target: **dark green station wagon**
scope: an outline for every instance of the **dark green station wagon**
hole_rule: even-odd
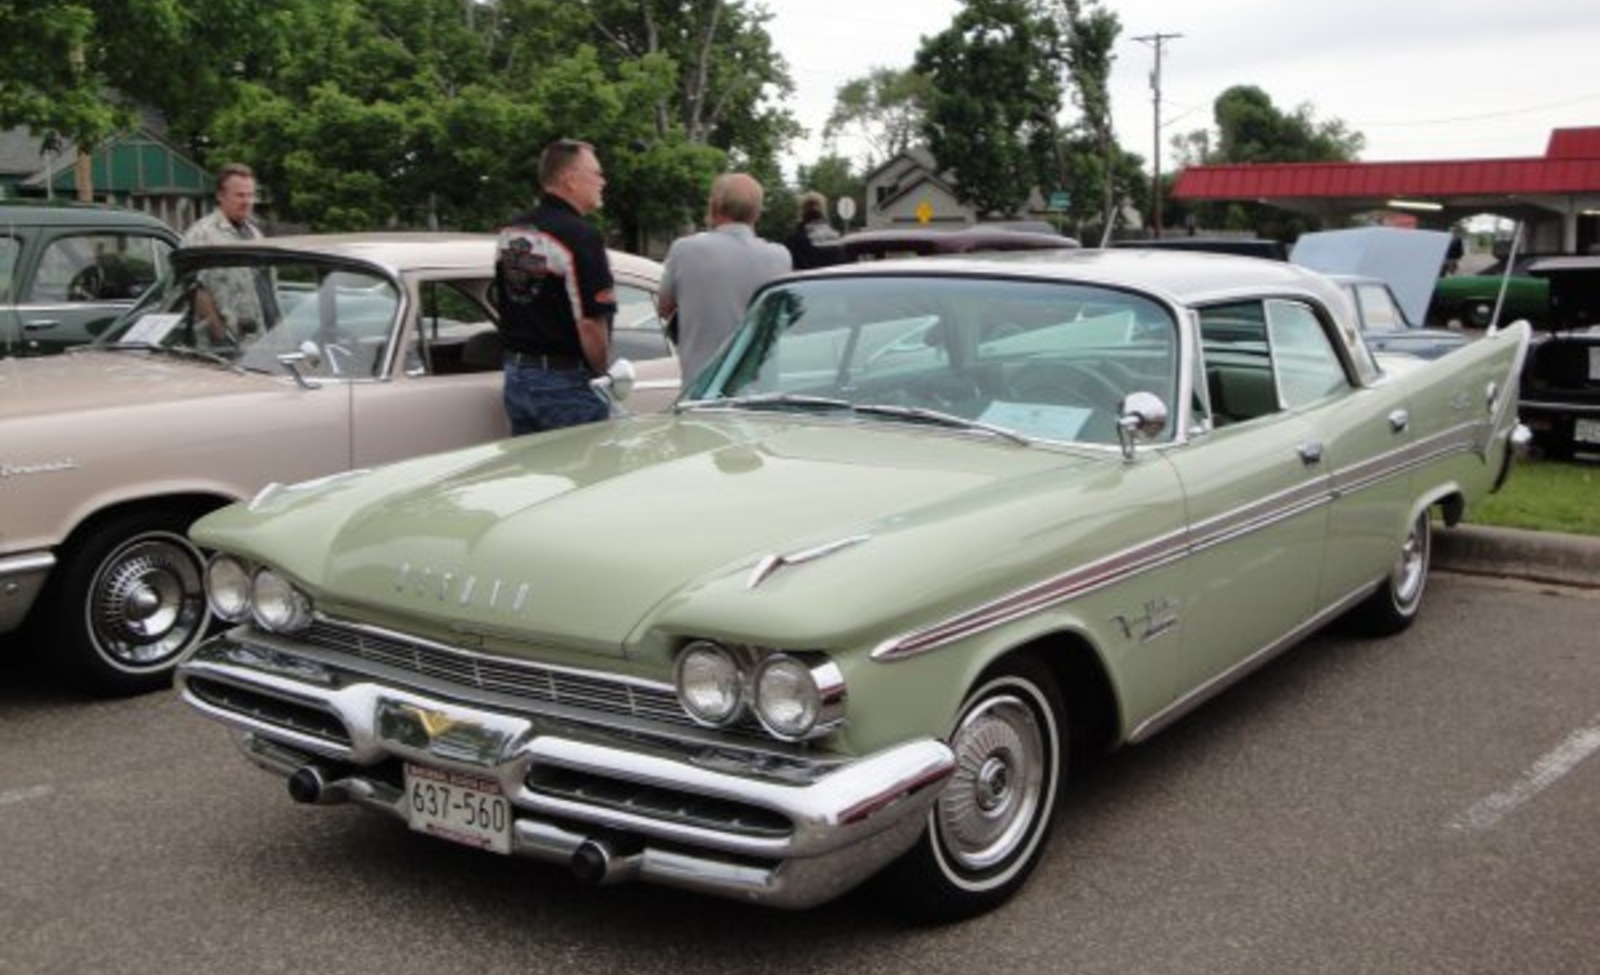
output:
[[[107,206],[12,202],[0,203],[0,356],[52,354],[90,341],[129,308],[138,296],[166,270],[168,255],[178,244],[178,235],[160,219],[141,212]]]

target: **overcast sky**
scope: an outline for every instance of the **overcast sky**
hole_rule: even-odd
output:
[[[1162,169],[1170,171],[1169,136],[1211,126],[1211,105],[1218,93],[1235,84],[1256,84],[1285,112],[1309,101],[1317,120],[1337,118],[1366,136],[1367,161],[1542,156],[1552,128],[1600,125],[1600,2],[1591,0],[1233,0],[1101,0],[1123,23],[1112,74],[1113,117],[1123,146],[1149,160],[1154,147],[1151,47],[1132,38],[1157,34],[1182,34],[1164,43],[1162,59]],[[820,132],[840,85],[877,67],[908,68],[923,37],[942,31],[962,4],[957,0],[759,0],[775,15],[769,29],[798,86],[792,110],[813,135],[795,154],[804,162],[821,152]]]

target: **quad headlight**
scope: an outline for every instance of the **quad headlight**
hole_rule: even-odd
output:
[[[252,582],[249,569],[237,559],[225,554],[217,554],[209,561],[206,571],[206,589],[212,612],[222,620],[232,623],[241,622],[250,616]]]
[[[800,740],[820,731],[829,730],[842,721],[845,693],[843,677],[836,666],[825,658],[812,663],[789,654],[776,653],[765,658],[754,671],[754,709],[758,720],[770,734],[783,740]]]
[[[736,723],[749,711],[769,734],[784,741],[797,741],[818,736],[836,728],[844,719],[845,685],[839,668],[820,654],[758,653],[754,651],[739,651],[702,639],[689,644],[676,659],[675,676],[678,697],[686,712],[698,723],[718,728]]]
[[[311,608],[309,599],[286,579],[270,569],[262,568],[255,573],[252,586],[252,612],[257,623],[266,630],[278,633],[293,633],[304,629],[311,624]]]
[[[234,556],[219,552],[207,564],[205,581],[208,600],[213,613],[226,622],[237,623],[252,619],[265,630],[281,633],[292,633],[305,629],[312,621],[311,600],[278,572],[262,567],[258,568]]]
[[[688,714],[698,722],[712,726],[722,726],[736,720],[742,710],[744,695],[744,677],[740,667],[729,650],[708,641],[697,641],[687,646],[677,659],[675,667],[675,681],[680,701]]]

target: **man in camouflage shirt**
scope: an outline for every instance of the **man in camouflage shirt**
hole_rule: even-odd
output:
[[[273,310],[271,282],[261,270],[244,267],[223,267],[199,272],[201,288],[196,291],[194,302],[196,338],[199,347],[236,346],[271,323],[268,317]],[[253,209],[256,197],[256,181],[252,170],[244,164],[230,163],[220,169],[216,178],[217,209],[191,225],[183,235],[181,246],[205,245],[263,238],[263,234],[253,220]]]

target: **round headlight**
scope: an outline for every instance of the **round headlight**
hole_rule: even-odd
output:
[[[796,739],[806,736],[816,725],[823,708],[822,694],[809,667],[799,659],[781,654],[774,654],[761,663],[755,677],[755,711],[762,725],[774,736],[784,739]]]
[[[299,591],[280,575],[268,569],[261,569],[254,575],[252,593],[254,618],[263,628],[273,632],[290,633],[305,629],[311,622],[310,601]]]
[[[679,699],[686,712],[697,721],[712,726],[726,725],[737,717],[742,706],[743,694],[743,676],[735,659],[728,650],[708,641],[695,641],[678,656],[675,666],[675,680]]]
[[[206,568],[206,589],[212,612],[222,620],[232,623],[240,622],[250,616],[252,584],[248,568],[235,557],[219,553],[211,559]]]

